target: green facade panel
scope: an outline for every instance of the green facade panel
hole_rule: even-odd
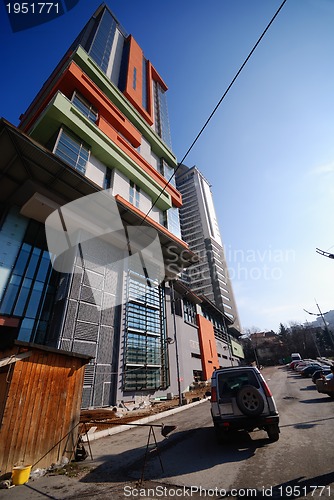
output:
[[[30,135],[35,139],[43,144],[47,144],[52,137],[56,134],[62,124],[72,131],[88,144],[93,155],[109,168],[116,168],[126,176],[132,180],[155,201],[160,194],[162,187],[130,157],[111,140],[92,122],[83,115],[62,93],[58,92],[49,104],[35,125]],[[162,210],[167,210],[172,207],[172,201],[170,196],[165,190],[161,195],[156,204],[157,207]]]
[[[122,93],[109,79],[98,66],[89,56],[80,45],[77,50],[73,55],[73,59],[76,63],[91,79],[117,107],[134,125],[150,143],[152,151],[157,155],[164,158],[170,166],[175,167],[177,166],[177,161],[174,155],[162,140],[137,111],[129,102]]]

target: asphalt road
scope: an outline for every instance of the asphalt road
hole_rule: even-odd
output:
[[[209,401],[153,423],[178,426],[167,440],[160,436],[160,428],[154,428],[161,460],[150,444],[150,453],[144,468],[144,456],[150,427],[139,427],[91,443],[94,461],[87,460],[81,464],[86,469],[78,477],[48,476],[9,490],[0,490],[0,497],[11,500],[54,499],[58,500],[88,498],[108,499],[143,498],[149,499],[164,498],[293,498],[334,498],[334,474],[333,470],[334,452],[332,444],[334,400],[325,395],[318,394],[311,380],[302,378],[282,368],[265,368],[263,373],[274,395],[279,410],[281,434],[278,442],[269,443],[265,432],[259,431],[249,434],[240,432],[235,440],[226,444],[217,443],[211,422]],[[155,443],[151,433],[149,443]]]

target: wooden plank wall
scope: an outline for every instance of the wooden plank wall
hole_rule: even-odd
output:
[[[33,468],[44,468],[61,459],[63,455],[68,456],[74,448],[78,431],[77,425],[79,421],[82,393],[85,360],[78,358],[32,348],[33,354],[29,357],[12,365],[12,377],[4,410],[0,430],[0,475],[11,471],[13,466],[20,465],[33,465]]]

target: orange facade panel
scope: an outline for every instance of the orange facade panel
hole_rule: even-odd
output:
[[[197,319],[199,339],[201,354],[203,376],[204,380],[208,380],[211,378],[212,374],[215,369],[219,368],[219,363],[213,326],[211,322],[202,316],[197,313]]]
[[[20,321],[18,318],[10,317],[0,316],[0,326],[11,327],[15,328],[19,326]]]
[[[67,71],[59,87],[62,92],[69,97],[70,97],[74,90],[77,90],[96,107],[100,116],[101,116],[125,136],[134,147],[138,147],[141,143],[141,135],[136,128],[103,93],[99,88],[76,64],[72,62]]]
[[[75,89],[92,104],[98,110],[98,119],[96,124],[101,130],[144,170],[148,173],[153,180],[158,183],[161,188],[165,188],[167,193],[171,196],[172,202],[175,207],[182,207],[182,197],[178,190],[170,184],[166,186],[166,179],[156,170],[134,149],[141,145],[141,134],[136,128],[118,109],[105,95],[93,81],[78,67],[76,63],[72,62],[45,99],[44,103],[40,105],[39,113],[42,111],[56,92],[60,91],[70,99]],[[37,113],[33,119],[37,119]],[[123,135],[127,141],[122,137]]]
[[[151,103],[151,94],[150,90],[152,86],[151,84],[152,74],[147,68],[145,68],[146,74],[146,78],[143,78],[143,70],[144,66],[143,61],[143,51],[131,35],[128,37],[129,49],[128,69],[127,71],[126,86],[124,92],[124,94],[133,105],[151,126],[153,123],[153,111]],[[144,108],[143,103],[143,92],[147,92],[148,101],[147,109]],[[147,88],[143,89],[143,81],[147,81]]]

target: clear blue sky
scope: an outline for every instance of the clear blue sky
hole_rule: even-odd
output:
[[[330,0],[288,0],[281,12],[185,162],[190,166],[196,164],[212,184],[212,189],[241,321],[242,327],[278,330],[279,323],[302,322],[314,319],[302,310],[316,312],[315,297],[324,312],[334,308],[334,261],[316,254],[315,247],[334,252],[333,214],[334,206],[334,2]],[[169,0],[165,3],[154,0],[110,0],[108,4],[128,33],[132,34],[169,86],[168,101],[174,153],[181,159],[267,24],[280,5],[282,0]],[[100,2],[93,0],[80,0],[76,7],[60,18],[38,27],[13,34],[6,19],[3,4],[0,5],[1,78],[0,115],[15,124],[63,54]]]

